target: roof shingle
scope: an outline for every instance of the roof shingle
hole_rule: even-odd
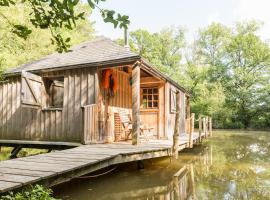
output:
[[[85,42],[72,48],[70,52],[64,53],[55,53],[47,56],[36,61],[31,62],[9,70],[5,74],[19,73],[23,70],[28,71],[36,71],[40,70],[56,68],[76,65],[96,63],[109,61],[122,59],[135,57],[139,57],[139,55],[132,52],[124,47],[118,45],[111,40],[107,38],[103,37],[99,37],[91,41]]]

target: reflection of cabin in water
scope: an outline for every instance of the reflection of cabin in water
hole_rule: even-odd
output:
[[[189,95],[185,89],[147,63],[138,55],[106,38],[98,38],[94,40],[77,46],[67,53],[61,54],[53,54],[31,63],[26,64],[6,72],[6,80],[0,84],[0,143],[6,145],[15,143],[28,144],[63,144],[80,143],[84,144],[120,141],[132,137],[135,144],[138,137],[146,135],[152,139],[171,139],[173,134],[175,117],[176,99],[176,92],[180,92],[181,96],[180,101],[181,106],[180,113],[180,133],[185,135],[185,120],[189,115]]]

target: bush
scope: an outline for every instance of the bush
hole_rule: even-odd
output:
[[[32,186],[31,190],[27,190],[20,192],[15,193],[11,192],[8,195],[1,197],[1,200],[56,200],[56,199],[52,197],[52,191],[51,189],[47,189],[39,185],[37,185],[33,187]]]

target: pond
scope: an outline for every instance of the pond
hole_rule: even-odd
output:
[[[75,179],[72,181],[53,188],[55,197],[67,200],[102,199],[106,200],[113,199],[117,200],[126,199],[164,200],[187,199],[222,199],[226,200],[235,199],[270,199],[270,133],[265,132],[245,131],[215,131],[213,137],[194,149],[181,152],[178,160],[171,160],[170,158],[158,159],[145,162],[145,168],[142,170],[137,170],[137,165],[134,163],[119,166],[110,173],[99,177],[92,176],[81,179]]]

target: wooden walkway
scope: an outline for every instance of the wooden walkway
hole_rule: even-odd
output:
[[[0,193],[5,193],[9,191],[29,186],[29,185],[40,184],[50,187],[70,180],[73,178],[81,176],[109,166],[129,162],[160,157],[171,156],[171,151],[172,143],[168,141],[148,141],[133,147],[130,143],[101,144],[85,145],[70,149],[43,154],[9,160],[0,162]],[[188,137],[183,135],[180,139],[181,142],[178,150],[188,147]],[[197,142],[199,137],[197,133],[193,133],[193,140],[195,144]]]

